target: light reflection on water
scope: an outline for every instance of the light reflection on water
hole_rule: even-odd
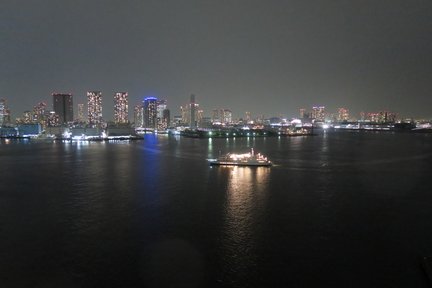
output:
[[[245,277],[256,264],[256,253],[252,253],[256,248],[260,235],[260,228],[263,214],[266,207],[266,201],[268,189],[270,169],[267,167],[219,167],[219,169],[229,169],[228,179],[226,194],[224,236],[222,243],[223,254],[225,257],[224,262],[229,263],[229,267],[236,269],[237,277],[241,278]]]

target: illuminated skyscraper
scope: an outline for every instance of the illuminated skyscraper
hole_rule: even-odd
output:
[[[169,119],[166,118],[168,114],[168,118],[169,116],[169,111],[167,108],[167,101],[165,100],[158,100],[157,103],[157,129],[160,130],[164,130],[168,128],[169,123]]]
[[[379,111],[381,112],[373,113],[368,113],[367,116],[368,120],[372,121],[370,122],[383,123],[394,123],[396,120],[396,114],[392,112],[386,111]]]
[[[80,103],[76,106],[78,107],[77,122],[82,123],[84,122],[84,104]]]
[[[7,101],[4,99],[0,99],[0,126],[4,125],[9,124],[10,120],[10,112],[7,106]]]
[[[311,115],[314,120],[315,118],[315,121],[322,121],[322,123],[325,119],[325,107],[323,106],[314,106],[312,109],[312,115]]]
[[[197,128],[199,122],[198,119],[199,104],[195,103],[195,96],[193,93],[190,97],[190,103],[184,106],[180,106],[182,117],[182,121],[184,125],[188,125],[189,127],[193,129]]]
[[[228,124],[232,122],[232,111],[229,109],[215,109],[213,110],[212,119],[212,123],[219,125],[220,124]],[[248,111],[249,115],[247,113],[246,115],[250,120],[250,114]]]
[[[33,120],[32,112],[30,111],[24,111],[23,113],[22,120],[22,124],[31,124]]]
[[[87,92],[88,104],[88,122],[91,127],[93,127],[101,125],[102,121],[102,93],[99,91],[89,91],[91,92]]]
[[[338,115],[337,120],[340,121],[348,121],[349,119],[349,110],[344,108],[339,108],[338,111]]]
[[[135,105],[134,110],[134,127],[143,127],[144,123],[144,108],[142,104],[138,105]]]
[[[197,113],[199,106],[199,104],[196,104],[195,99],[195,95],[193,94],[191,94],[190,99],[190,121],[189,126],[192,130],[193,129],[197,128]]]
[[[63,125],[73,121],[73,107],[72,94],[64,94],[54,93],[52,94],[53,98],[53,106],[54,112],[58,115],[60,124]]]
[[[189,105],[185,105],[187,106],[182,106],[180,107],[181,113],[181,122],[183,125],[187,125],[190,121]]]
[[[170,111],[169,109],[165,109],[163,112],[163,122],[165,126],[165,128],[168,128],[170,125]]]
[[[223,123],[227,124],[232,123],[232,111],[228,109],[223,109]]]
[[[48,116],[47,123],[48,126],[52,127],[59,126],[60,124],[60,122],[58,114],[53,111],[51,111]]]
[[[158,100],[157,103],[157,117],[159,118],[163,118],[163,112],[166,108],[167,110],[167,101],[165,100]]]
[[[42,127],[45,127],[46,123],[46,116],[47,112],[46,110],[47,104],[44,102],[39,102],[33,109],[33,123],[37,123],[41,124]]]
[[[144,127],[146,128],[150,128],[154,129],[157,128],[157,98],[153,97],[148,97],[143,100],[144,111]]]
[[[129,122],[128,117],[128,93],[126,92],[116,92],[114,96],[114,122],[117,124],[124,124]]]
[[[197,127],[203,127],[204,115],[204,111],[201,109],[197,109],[196,112],[196,119]]]

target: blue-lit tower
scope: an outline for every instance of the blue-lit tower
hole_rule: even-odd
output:
[[[157,128],[157,105],[158,99],[155,97],[148,97],[143,100],[144,111],[144,127],[146,128],[150,128],[154,129]]]

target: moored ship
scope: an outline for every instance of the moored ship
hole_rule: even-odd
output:
[[[216,159],[208,159],[210,165],[223,165],[244,166],[271,166],[272,162],[263,155],[259,153],[255,154],[252,148],[250,153],[239,154],[229,153]]]

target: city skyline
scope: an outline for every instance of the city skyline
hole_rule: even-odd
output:
[[[348,107],[354,116],[363,111],[391,110],[407,117],[431,117],[432,91],[431,83],[432,45],[432,3],[418,0],[408,2],[399,0],[388,3],[372,1],[337,1],[330,3],[306,3],[302,1],[255,1],[215,2],[173,1],[164,2],[146,1],[121,3],[114,1],[76,1],[61,5],[51,0],[42,0],[23,4],[18,1],[3,1],[0,13],[1,24],[4,28],[0,38],[2,45],[0,77],[0,98],[6,98],[14,118],[40,101],[49,103],[49,95],[54,91],[65,91],[74,95],[74,103],[86,103],[86,91],[98,90],[108,96],[117,91],[128,91],[130,104],[135,105],[147,97],[166,99],[174,114],[191,94],[196,95],[207,116],[216,108],[232,109],[235,117],[242,117],[247,110],[253,115],[262,114],[268,117],[280,115],[295,116],[301,107],[326,106],[328,110],[336,111],[340,107]],[[103,101],[104,118],[113,119],[114,115],[108,101]],[[122,21],[109,21],[121,16]]]
[[[75,122],[82,123],[86,122],[91,126],[95,124],[99,125],[105,122],[112,122],[118,124],[137,123],[136,113],[141,113],[143,118],[137,122],[144,126],[145,118],[144,111],[147,100],[155,100],[155,111],[151,113],[159,119],[166,119],[167,115],[163,115],[164,110],[171,110],[166,99],[159,99],[156,97],[147,97],[140,103],[133,106],[131,113],[129,113],[128,92],[118,92],[114,93],[114,101],[109,109],[115,112],[112,118],[107,118],[103,116],[102,111],[104,97],[102,91],[87,91],[87,116],[84,116],[84,103],[76,103],[76,111],[73,107],[73,95],[70,93],[52,93],[53,100],[52,105],[53,109],[49,108],[45,101],[39,102],[33,107],[33,111],[25,110],[13,119],[8,105],[6,104],[8,99],[0,99],[0,110],[3,111],[7,107],[7,115],[10,120],[6,123],[20,122],[27,117],[36,123],[46,113],[58,117],[57,124],[65,124]],[[224,108],[210,109],[204,116],[204,110],[200,108],[199,104],[195,102],[195,94],[190,94],[190,103],[180,106],[173,117],[182,117],[184,123],[194,127],[205,117],[216,123],[231,123],[240,120],[244,120],[249,121],[255,119],[267,120],[276,118],[291,119],[297,119],[308,118],[320,121],[350,121],[380,118],[380,115],[391,114],[393,120],[410,121],[415,119],[420,120],[426,120],[426,118],[406,117],[394,111],[384,109],[380,110],[372,110],[362,111],[357,114],[353,114],[349,108],[338,106],[336,110],[331,110],[323,106],[317,106],[297,108],[297,115],[288,115],[280,113],[277,115],[267,116],[260,113],[253,115],[248,111],[243,113],[237,111],[238,117],[234,117],[231,109]],[[62,103],[59,107],[58,98],[67,97],[69,104]],[[67,118],[64,114],[64,109],[68,109]],[[138,107],[144,110],[137,112]]]

